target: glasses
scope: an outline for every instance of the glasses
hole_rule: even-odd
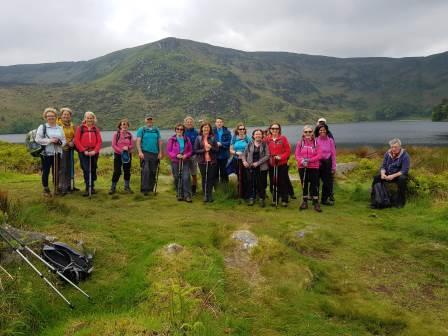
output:
[[[272,127],[269,129],[274,130],[279,130],[279,127]]]
[[[176,130],[184,131],[184,128],[176,128]]]
[[[240,128],[237,130],[242,131],[247,130],[244,128]]]
[[[305,134],[310,134],[314,132],[311,131],[304,131]]]

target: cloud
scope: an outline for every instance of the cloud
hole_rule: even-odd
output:
[[[436,1],[396,0],[392,1],[321,0],[312,2],[301,0],[229,0],[225,1],[183,0],[148,1],[144,0],[90,0],[67,1],[45,0],[17,0],[2,4],[2,18],[0,25],[1,65],[81,60],[91,59],[113,51],[152,42],[165,37],[174,36],[247,51],[283,51],[344,57],[367,56],[386,56],[397,57],[427,55],[448,50],[448,20],[444,17],[448,9],[448,1]]]

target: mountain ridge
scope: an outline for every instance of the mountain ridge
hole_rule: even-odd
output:
[[[448,52],[419,57],[390,58],[386,57],[367,57],[345,58],[284,52],[256,51],[250,52],[215,46],[206,43],[170,37],[158,41],[120,50],[86,61],[0,66],[0,94],[1,132],[25,131],[39,121],[41,111],[47,106],[71,106],[80,115],[82,111],[91,110],[99,112],[100,124],[106,128],[113,128],[118,119],[128,116],[131,121],[140,123],[144,115],[149,112],[156,116],[160,125],[168,127],[181,120],[187,113],[202,119],[223,116],[230,122],[244,121],[249,124],[265,124],[275,119],[283,123],[294,123],[311,121],[322,115],[334,121],[383,120],[410,118],[429,118],[431,107],[440,102],[448,91]]]

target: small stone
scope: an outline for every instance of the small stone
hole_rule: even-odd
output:
[[[240,231],[235,231],[232,235],[232,239],[237,240],[242,242],[242,246],[244,250],[248,250],[252,248],[258,244],[258,238],[251,232],[247,230],[238,230]]]
[[[305,231],[299,231],[298,230],[297,235],[299,238],[303,238],[305,235]]]
[[[378,218],[377,214],[376,213],[372,213],[368,215],[369,216],[367,217]]]
[[[165,251],[169,254],[177,254],[183,251],[184,247],[176,243],[171,243],[166,246],[165,247]]]

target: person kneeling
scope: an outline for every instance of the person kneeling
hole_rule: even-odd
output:
[[[382,165],[379,174],[374,177],[372,185],[372,207],[379,207],[374,201],[375,197],[375,184],[380,183],[396,183],[398,189],[395,206],[399,208],[404,207],[406,200],[406,191],[408,176],[410,165],[410,156],[401,146],[401,142],[397,137],[389,141],[390,149],[385,153]]]

